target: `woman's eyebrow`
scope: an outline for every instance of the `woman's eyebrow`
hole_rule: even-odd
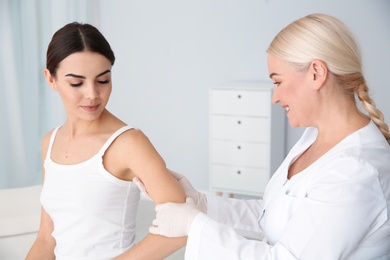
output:
[[[97,75],[96,77],[99,77],[107,73],[108,73],[112,72],[109,70],[107,70]]]
[[[67,76],[78,78],[85,79],[87,78],[84,76],[71,73],[64,75]],[[101,76],[112,71],[109,70],[107,70],[97,75],[96,78]]]
[[[68,76],[72,77],[85,79],[87,77],[79,75],[78,75],[71,73],[64,75],[67,77]]]
[[[268,76],[272,79],[272,77],[280,75],[277,73],[272,73]]]

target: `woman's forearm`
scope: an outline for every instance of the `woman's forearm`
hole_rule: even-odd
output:
[[[55,259],[54,250],[54,246],[40,239],[37,239],[29,251],[26,257],[26,260],[53,260]]]
[[[161,260],[172,254],[176,251],[185,246],[187,241],[187,237],[171,238],[150,234],[142,240],[137,244],[126,252],[113,259],[116,260],[122,260],[127,259],[138,260],[138,259],[142,260],[146,259],[151,260]]]

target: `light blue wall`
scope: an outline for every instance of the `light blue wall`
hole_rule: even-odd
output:
[[[117,61],[113,69],[113,93],[108,108],[127,123],[138,127],[147,134],[170,168],[184,173],[198,189],[208,190],[208,86],[235,80],[269,81],[266,66],[266,48],[276,33],[290,22],[312,12],[324,12],[338,17],[348,24],[361,45],[367,81],[378,106],[384,113],[388,123],[390,123],[390,83],[387,77],[390,70],[390,0],[333,0],[323,1],[301,0],[290,1],[282,0],[165,0],[132,1],[126,0],[100,0],[100,22],[99,27],[111,43],[117,57]],[[299,137],[303,130],[288,128],[286,150],[289,150]]]

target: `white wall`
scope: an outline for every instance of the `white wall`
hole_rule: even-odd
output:
[[[277,0],[150,0],[146,1],[134,0],[99,0],[101,21],[99,27],[111,44],[117,58],[113,71],[113,92],[108,108],[127,123],[138,127],[146,133],[167,163],[168,167],[183,173],[191,180],[195,187],[204,190],[208,190],[208,86],[237,80],[269,82],[266,65],[266,48],[277,32],[292,21],[312,12],[323,12],[337,16],[349,25],[361,45],[367,80],[378,106],[384,113],[388,123],[390,123],[390,83],[386,76],[390,70],[390,1],[384,0],[336,0],[322,1],[300,0],[291,1]],[[294,144],[303,130],[288,128],[286,150]]]

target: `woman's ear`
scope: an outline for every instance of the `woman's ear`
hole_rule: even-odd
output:
[[[325,62],[324,62],[320,60],[313,60],[310,66],[310,69],[315,89],[319,90],[324,84],[326,81],[328,74],[328,68]]]
[[[56,88],[55,77],[51,75],[50,71],[47,69],[45,69],[44,72],[45,77],[50,87],[55,91],[56,91]]]

